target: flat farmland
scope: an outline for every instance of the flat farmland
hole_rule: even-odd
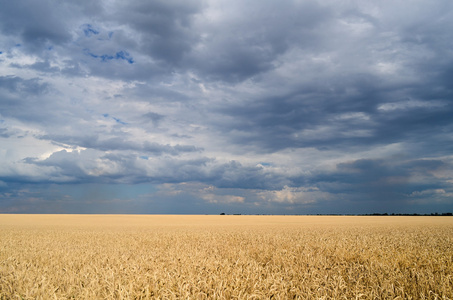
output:
[[[453,217],[391,216],[254,216],[141,215],[0,215],[0,299],[396,299],[453,299]]]

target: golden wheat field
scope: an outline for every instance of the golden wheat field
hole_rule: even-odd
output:
[[[132,215],[0,215],[0,299],[453,299],[453,217],[365,216],[244,216]]]

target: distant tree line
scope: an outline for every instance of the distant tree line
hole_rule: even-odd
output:
[[[419,214],[415,213],[411,214],[401,214],[390,213],[392,214],[385,213],[381,213],[365,214],[363,215],[381,216],[389,216],[387,215],[394,216],[452,216],[453,214],[453,213],[449,212],[444,213],[440,213],[434,212],[436,213],[426,214]]]
[[[382,213],[362,214],[316,214],[319,215],[323,215],[327,216],[329,215],[333,216],[346,215],[366,216],[453,216],[453,213],[449,212],[444,213],[440,213],[434,212],[436,213],[425,214],[411,213],[413,214],[403,213],[392,213],[390,214],[386,213]],[[220,215],[225,215],[225,213],[220,213]],[[242,215],[240,214],[232,214],[235,215]],[[262,215],[266,215],[268,214],[264,214]]]

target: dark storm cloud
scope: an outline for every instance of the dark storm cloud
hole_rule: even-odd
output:
[[[110,153],[105,154],[101,151],[92,149],[69,152],[65,150],[53,153],[50,157],[43,160],[31,157],[24,159],[23,163],[45,167],[49,173],[46,182],[51,183],[67,182],[74,183],[86,183],[90,182],[107,183],[123,183],[136,184],[145,182],[158,183],[170,183],[201,182],[222,188],[253,189],[280,189],[289,181],[279,175],[268,172],[259,166],[244,166],[235,160],[228,163],[221,163],[213,159],[204,157],[195,159],[173,158],[168,156],[157,159],[132,154]],[[8,180],[15,182],[33,182],[30,178],[17,176],[15,180]]]
[[[102,12],[102,8],[99,2],[86,1],[68,2],[61,2],[49,0],[39,1],[18,0],[13,2],[7,1],[1,1],[0,22],[0,29],[7,35],[20,37],[27,50],[36,51],[42,51],[44,47],[50,47],[53,45],[60,45],[71,41],[72,37],[71,32],[72,21],[78,16],[91,17]]]
[[[15,64],[11,64],[10,67],[21,69],[27,69],[27,68],[38,71],[40,73],[47,73],[55,75],[56,74],[67,76],[83,76],[88,75],[86,71],[82,70],[81,66],[79,62],[67,60],[63,62],[62,66],[52,66],[50,60],[46,60],[42,61],[39,61],[32,64],[25,64],[21,65]]]
[[[49,158],[41,161],[35,158],[25,158],[24,162],[28,164],[34,164],[40,166],[51,167],[49,176],[48,177],[50,183],[57,178],[61,178],[64,181],[82,182],[92,180],[94,176],[90,176],[89,172],[93,169],[95,169],[95,161],[97,157],[95,152],[91,150],[78,152],[74,151],[70,152],[63,150],[52,154]],[[26,182],[26,177],[21,179],[19,176],[18,180],[22,180]]]
[[[21,95],[30,94],[39,95],[45,93],[48,89],[48,83],[41,83],[41,79],[37,78],[25,79],[15,76],[8,75],[10,76],[0,76],[0,89],[8,92],[12,94],[23,94]]]
[[[40,78],[25,79],[17,76],[0,76],[0,113],[3,117],[12,118],[17,120],[26,122],[35,126],[54,124],[54,122],[63,122],[65,118],[61,115],[66,113],[64,106],[65,101],[55,101],[57,93],[51,84]]]
[[[234,123],[218,123],[219,129],[235,143],[248,143],[252,141],[263,151],[272,151],[294,147],[315,147],[323,149],[363,145],[367,146],[394,143],[401,141],[420,142],[421,137],[430,146],[433,141],[440,142],[438,133],[453,130],[450,115],[453,115],[453,103],[449,92],[441,95],[424,95],[423,89],[430,89],[429,84],[415,87],[404,87],[404,96],[394,89],[383,84],[373,83],[372,79],[350,79],[344,80],[338,79],[344,85],[335,87],[333,92],[329,87],[315,85],[289,94],[259,99],[254,101],[219,107],[219,113],[226,114],[237,119]],[[355,95],[348,95],[348,89],[355,90]],[[237,135],[233,132],[246,133]]]
[[[256,189],[262,189],[266,190],[281,189],[289,181],[280,175],[271,172],[267,172],[262,166],[243,166],[239,161],[229,161],[231,162],[215,166],[211,171],[212,179],[209,183],[217,187],[222,188]]]
[[[71,36],[68,31],[65,23],[56,12],[55,4],[50,1],[42,1],[38,2],[32,1],[15,1],[14,3],[9,1],[1,1],[2,8],[0,14],[1,21],[0,25],[3,32],[8,35],[19,35],[24,43],[31,48],[41,47],[47,43],[59,44],[70,41]]]
[[[22,65],[12,64],[9,66],[21,69],[19,68],[29,68],[40,72],[51,73],[55,73],[60,72],[60,68],[56,67],[52,67],[49,61],[47,59],[46,61],[42,61],[38,62],[28,65],[20,66]]]
[[[396,19],[380,20],[358,11],[341,9],[336,12],[324,13],[329,17],[327,22],[321,22],[323,30],[340,33],[345,23],[366,27],[371,35],[355,36],[354,32],[342,32],[343,43],[331,36],[327,40],[319,30],[315,35],[323,41],[313,44],[309,50],[298,44],[305,39],[300,34],[299,39],[292,39],[289,48],[303,49],[305,61],[299,62],[300,68],[296,78],[288,77],[287,82],[279,81],[286,89],[269,80],[270,85],[276,89],[268,95],[256,95],[247,100],[218,106],[218,111],[235,119],[234,123],[218,123],[218,129],[236,143],[244,144],[253,141],[260,150],[265,152],[294,147],[315,147],[320,149],[380,145],[404,141],[417,142],[422,136],[427,145],[442,142],[437,133],[451,131],[452,92],[450,75],[453,57],[444,51],[453,45],[446,37],[449,33],[436,21],[424,16],[422,21],[417,18],[409,18],[399,23]],[[431,8],[429,14],[440,14],[445,22],[451,11],[451,5]],[[320,63],[310,59],[323,54],[330,64]],[[267,77],[263,77],[256,82],[266,81]],[[308,29],[316,30],[317,23]]]
[[[403,201],[407,201],[411,194],[427,190],[445,189],[452,190],[451,184],[447,181],[451,179],[451,175],[445,176],[444,171],[449,171],[452,167],[451,163],[438,160],[403,160],[401,161],[396,158],[389,158],[385,160],[380,160],[362,159],[350,162],[337,164],[335,172],[322,173],[309,178],[305,184],[312,184],[319,187],[322,190],[334,194],[343,194],[357,201],[366,201],[366,199],[372,198],[383,203],[388,201],[397,203]]]
[[[10,117],[18,119],[25,119],[29,121],[42,121],[45,116],[42,115],[43,111],[36,111],[35,105],[40,105],[43,107],[50,103],[46,100],[42,101],[41,97],[47,94],[51,89],[50,85],[39,78],[25,79],[15,76],[0,76],[0,115],[4,117]]]
[[[220,188],[255,189],[262,189],[266,190],[279,189],[283,188],[284,184],[290,182],[282,176],[268,171],[258,166],[246,166],[236,161],[231,161],[227,163],[221,163],[213,159],[205,158],[194,160],[168,159],[163,161],[156,174],[157,176],[152,180],[163,183],[167,182],[171,183],[200,182]]]
[[[111,16],[112,20],[129,26],[134,29],[140,42],[140,50],[150,56],[154,59],[163,61],[170,66],[178,65],[184,54],[190,51],[195,41],[198,37],[191,27],[194,15],[201,10],[203,5],[201,1],[194,0],[190,1],[154,1],[150,2],[136,1],[121,4],[116,13]]]
[[[245,7],[234,1],[230,4],[226,4],[217,9],[223,9],[227,12],[221,15],[218,20],[202,29],[203,35],[197,46],[188,58],[189,65],[201,75],[211,79],[238,82],[275,68],[278,64],[277,57],[293,47],[299,47],[303,49],[315,49],[322,46],[319,34],[323,29],[331,13],[330,9],[322,6],[316,2],[310,1],[297,3],[293,2],[278,3],[273,1],[258,2],[252,1]]]

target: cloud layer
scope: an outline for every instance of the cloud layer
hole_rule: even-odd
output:
[[[375,212],[422,213],[453,211],[453,84],[453,33],[453,4],[448,1],[428,2],[383,1],[376,3],[326,1],[140,1],[80,1],[69,3],[47,0],[37,1],[1,1],[0,22],[0,212],[231,213],[371,213]]]

